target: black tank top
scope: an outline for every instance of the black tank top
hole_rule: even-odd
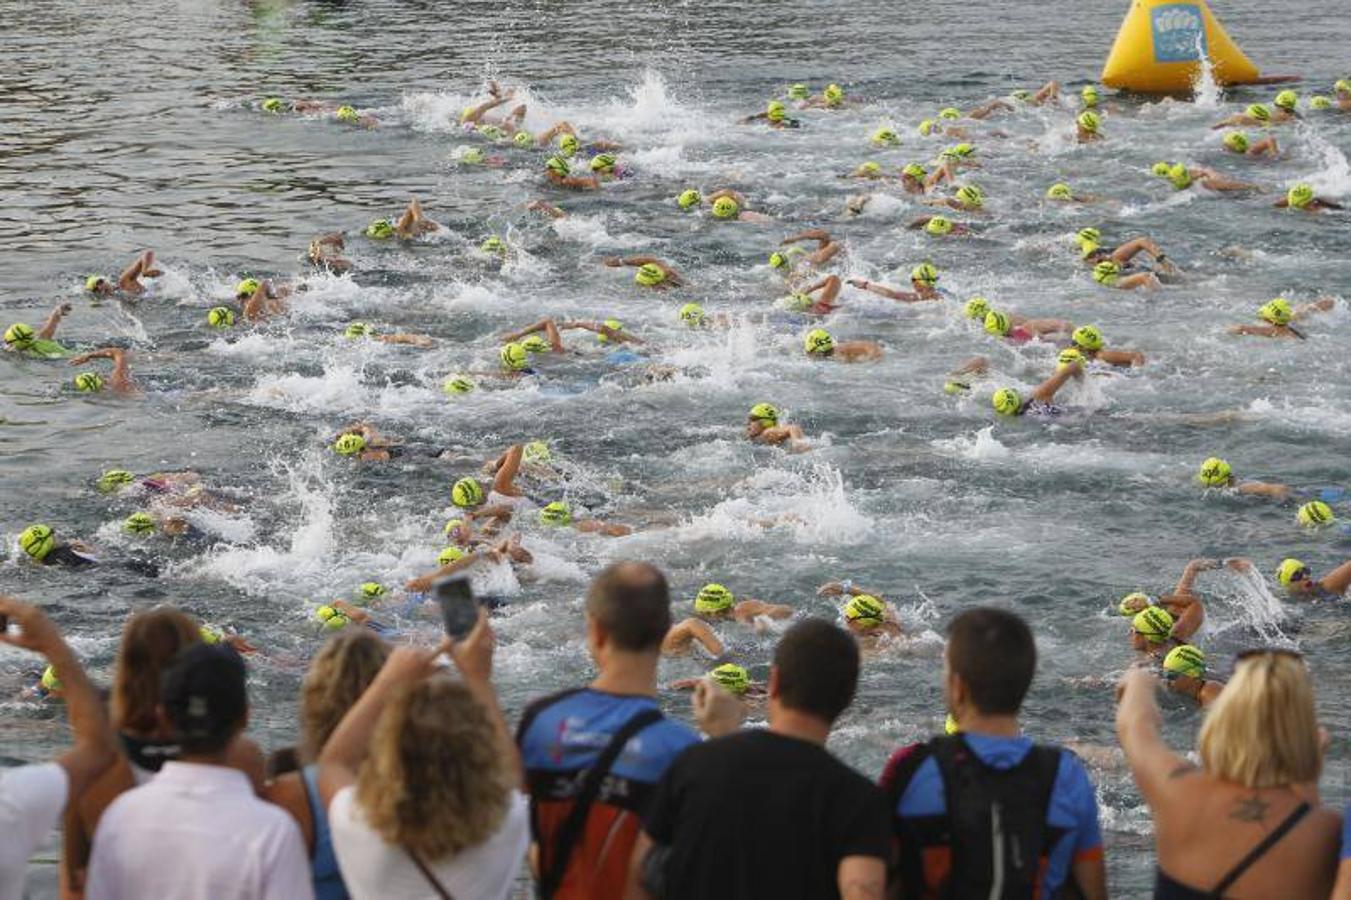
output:
[[[1153,900],[1223,900],[1224,893],[1249,869],[1292,830],[1311,810],[1310,803],[1303,802],[1228,872],[1211,891],[1201,891],[1181,883],[1168,876],[1161,868],[1156,868],[1156,883]]]

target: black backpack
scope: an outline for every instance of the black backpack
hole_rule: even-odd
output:
[[[891,879],[907,899],[934,898],[941,900],[1036,900],[1046,856],[1067,830],[1047,825],[1047,814],[1063,751],[1054,747],[1035,745],[1019,765],[1004,771],[988,766],[970,749],[961,735],[935,737],[927,744],[918,746],[903,760],[887,793],[899,854]],[[901,819],[897,814],[899,802],[919,766],[933,757],[944,782],[947,814]],[[951,858],[946,880],[934,885],[925,884],[924,851],[950,847]],[[1061,890],[1056,897],[1074,896]]]

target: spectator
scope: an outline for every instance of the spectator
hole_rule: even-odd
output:
[[[302,684],[300,719],[302,738],[298,756],[301,768],[280,775],[267,785],[263,797],[287,810],[299,825],[309,853],[316,900],[344,900],[348,897],[334,852],[328,818],[319,795],[317,757],[346,712],[353,707],[381,669],[389,654],[389,647],[369,629],[349,628],[330,638],[312,661]]]
[[[159,711],[176,736],[179,753],[145,784],[121,794],[104,812],[96,828],[86,887],[88,900],[156,898],[233,900],[313,898],[313,892],[300,831],[286,812],[259,799],[247,775],[229,765],[231,747],[247,724],[249,712],[243,660],[229,645],[193,643],[178,654],[163,675]]]
[[[131,615],[124,627],[113,677],[111,696],[111,719],[121,751],[114,762],[89,788],[73,798],[64,820],[61,865],[62,896],[68,900],[82,896],[93,835],[101,815],[119,794],[149,781],[178,750],[172,730],[158,713],[162,673],[180,650],[201,640],[201,629],[191,618],[169,606]],[[257,784],[261,784],[261,753],[251,741],[241,737],[230,745],[228,764],[245,772]]]
[[[824,747],[834,721],[853,701],[861,661],[856,641],[846,632],[820,619],[801,622],[788,630],[776,648],[769,680],[768,729],[747,730],[691,747],[676,760],[661,781],[647,813],[629,872],[629,897],[674,900],[802,898],[858,900],[883,897],[889,843],[886,810],[880,792],[863,777],[833,757]]]
[[[463,642],[430,650],[406,647],[394,650],[367,690],[334,731],[320,755],[320,791],[327,808],[334,847],[349,895],[357,900],[398,900],[402,898],[459,898],[463,900],[505,900],[520,867],[528,841],[527,803],[520,791],[520,765],[490,682],[494,638],[483,610],[475,628]],[[435,659],[447,649],[464,680],[458,681],[439,669]]]
[[[0,899],[21,898],[30,854],[55,825],[69,799],[81,795],[115,758],[112,737],[100,700],[79,663],[55,626],[36,608],[11,597],[0,595],[0,614],[8,623],[0,632],[0,642],[44,655],[64,687],[64,699],[74,740],[73,746],[53,762],[0,769],[0,875]]]
[[[881,780],[891,812],[897,854],[894,876],[905,896],[1060,897],[1062,889],[1091,900],[1107,897],[1105,869],[1095,792],[1082,764],[1072,752],[1056,746],[1036,744],[1022,734],[1018,716],[1036,669],[1036,646],[1030,629],[1018,615],[991,608],[975,608],[959,614],[950,625],[945,655],[944,685],[947,707],[960,732],[901,749],[889,760]]]
[[[517,735],[531,793],[531,821],[542,897],[560,900],[618,900],[622,897],[627,866],[648,803],[658,781],[676,757],[699,738],[689,727],[663,718],[657,709],[657,670],[662,642],[671,624],[670,599],[666,579],[653,565],[624,561],[608,568],[594,579],[586,597],[586,630],[588,647],[599,674],[588,687],[556,694],[535,702],[524,712]],[[606,790],[580,803],[578,780],[593,772],[605,777]],[[608,749],[622,738],[627,747],[606,771],[596,771]]]
[[[1158,866],[1155,897],[1171,900],[1222,896],[1271,897],[1298,900],[1327,897],[1334,886],[1342,818],[1320,804],[1318,786],[1323,756],[1307,667],[1295,651],[1259,650],[1240,654],[1231,680],[1207,713],[1198,738],[1199,767],[1171,750],[1160,737],[1161,716],[1155,698],[1158,681],[1152,672],[1135,668],[1125,676],[1117,720],[1118,736],[1137,785],[1153,816]]]

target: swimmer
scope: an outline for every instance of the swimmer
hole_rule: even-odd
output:
[[[272,316],[284,313],[286,309],[286,299],[291,293],[290,288],[283,286],[274,286],[269,279],[246,278],[240,282],[236,289],[236,299],[242,302],[242,314],[247,321],[256,322]]]
[[[1101,132],[1101,116],[1096,112],[1090,109],[1082,112],[1077,116],[1075,121],[1077,142],[1082,144],[1103,140],[1104,136]]]
[[[392,333],[384,334],[380,333],[369,323],[357,321],[349,323],[344,329],[343,334],[348,340],[367,339],[386,344],[411,346],[421,349],[428,349],[435,346],[435,340],[428,335],[411,333]]]
[[[520,546],[521,536],[517,534],[499,541],[488,548],[469,551],[453,546],[443,549],[438,556],[438,568],[424,575],[406,581],[405,589],[412,593],[426,593],[437,580],[459,573],[482,561],[497,563],[504,562],[510,564],[528,565],[533,562],[533,555]]]
[[[353,264],[341,255],[345,248],[344,234],[339,233],[328,233],[312,239],[308,245],[307,258],[311,264],[336,275],[344,274],[352,270]]]
[[[368,128],[379,127],[380,121],[373,115],[359,113],[353,106],[346,104],[337,104],[325,101],[299,99],[290,102],[291,111],[304,115],[326,115],[331,113],[338,122],[345,124],[353,124]],[[268,112],[281,112],[285,103],[278,98],[269,98],[263,102],[263,109]]]
[[[771,267],[782,268],[793,263],[815,267],[821,266],[835,258],[843,249],[843,242],[834,238],[827,230],[816,228],[791,235],[780,242],[780,247],[790,247],[789,252],[781,252],[771,255]],[[816,243],[816,250],[797,253],[791,252],[799,243],[812,241]]]
[[[1117,367],[1137,367],[1145,365],[1146,359],[1143,353],[1138,351],[1104,348],[1104,339],[1100,331],[1094,325],[1085,325],[1075,329],[1071,335],[1072,347],[1079,352],[1086,361],[1098,362]]]
[[[770,127],[775,129],[794,128],[799,128],[801,124],[800,120],[787,116],[787,108],[782,101],[772,100],[767,105],[765,111],[744,117],[740,124],[750,124],[758,122],[763,122]]]
[[[845,91],[837,84],[832,83],[827,85],[819,95],[812,96],[802,103],[802,109],[822,109],[835,110],[843,108],[846,104]]]
[[[704,678],[688,679],[681,679],[671,682],[667,687],[672,690],[685,691],[694,690],[707,679],[744,702],[758,701],[768,698],[768,683],[751,681],[745,667],[732,663],[725,663],[710,671]]]
[[[593,518],[573,518],[571,505],[564,501],[555,501],[547,504],[540,509],[538,517],[540,524],[551,528],[570,527],[581,533],[598,534],[609,537],[620,537],[632,534],[633,530],[631,526],[607,522]]]
[[[737,601],[732,592],[721,584],[711,583],[701,588],[693,602],[695,615],[673,626],[667,634],[662,645],[662,655],[685,655],[696,641],[715,657],[723,656],[723,645],[707,623],[731,620],[743,624],[754,624],[762,617],[772,620],[788,619],[794,613],[791,607],[748,598]]]
[[[1162,675],[1168,692],[1193,699],[1202,709],[1209,707],[1219,696],[1224,686],[1223,682],[1207,680],[1207,667],[1205,655],[1200,649],[1190,644],[1183,644],[1170,649],[1162,663]]]
[[[683,285],[683,279],[675,269],[667,263],[657,258],[648,256],[633,256],[631,257],[607,257],[602,260],[602,265],[612,268],[625,267],[634,267],[639,270],[635,275],[635,281],[642,286],[655,288],[660,290]]]
[[[1013,343],[1023,343],[1046,336],[1068,334],[1073,326],[1068,320],[1049,318],[1030,318],[1008,314],[1002,311],[991,309],[986,312],[983,321],[983,326],[986,333],[997,338],[1002,338]],[[972,298],[978,300],[984,298]]]
[[[555,186],[577,190],[598,190],[601,185],[600,177],[594,175],[586,176],[571,175],[571,169],[565,158],[560,155],[553,155],[545,162],[545,179]]]
[[[102,348],[70,358],[68,364],[72,366],[82,365],[93,359],[106,359],[112,361],[112,369],[106,385],[113,391],[124,394],[132,394],[140,392],[131,377],[127,352],[120,348]]]
[[[51,527],[44,524],[33,524],[24,529],[20,534],[18,542],[21,549],[33,561],[45,566],[58,566],[77,568],[96,564],[100,561],[93,547],[78,540],[64,541],[59,540]]]
[[[839,307],[835,302],[841,289],[841,282],[837,275],[828,275],[814,283],[800,288],[782,300],[781,304],[791,311],[817,315],[827,315]]]
[[[804,336],[804,349],[809,358],[823,358],[848,363],[879,360],[883,354],[883,347],[879,342],[868,340],[857,340],[836,343],[830,333],[822,329],[813,329]]]
[[[1200,166],[1187,166],[1182,163],[1176,163],[1169,166],[1167,172],[1163,173],[1161,168],[1157,166],[1160,176],[1166,178],[1176,190],[1183,191],[1195,185],[1216,192],[1241,192],[1261,190],[1258,185],[1229,178],[1208,167]]]
[[[1162,288],[1162,283],[1154,272],[1142,272],[1127,274],[1122,274],[1122,265],[1109,257],[1094,264],[1092,274],[1094,281],[1105,287],[1121,290],[1133,290],[1140,289],[1153,290]]]
[[[971,227],[965,224],[952,221],[945,216],[934,214],[919,217],[908,224],[907,228],[913,230],[923,229],[929,234],[935,236],[967,236],[973,233]]]
[[[1305,340],[1306,336],[1290,324],[1315,313],[1330,311],[1335,305],[1333,298],[1322,298],[1293,308],[1285,298],[1278,297],[1261,306],[1257,311],[1257,317],[1267,323],[1263,325],[1242,324],[1231,326],[1227,329],[1229,334],[1248,335]]]
[[[1302,118],[1298,112],[1298,95],[1295,91],[1287,89],[1278,93],[1272,101],[1272,115],[1273,121],[1283,123],[1298,120]]]
[[[461,125],[477,126],[481,124],[493,124],[505,130],[515,131],[514,125],[524,118],[526,110],[523,104],[512,111],[511,115],[503,119],[490,119],[486,114],[514,99],[516,89],[512,88],[503,91],[495,81],[490,81],[488,87],[489,98],[479,104],[467,107],[460,113],[459,120]]]
[[[1049,187],[1045,195],[1045,199],[1052,202],[1069,203],[1092,203],[1099,202],[1102,198],[1097,195],[1079,193],[1073,190],[1069,184],[1064,182],[1057,182]]]
[[[1090,266],[1096,266],[1103,261],[1110,261],[1121,267],[1130,265],[1140,253],[1146,253],[1164,273],[1174,273],[1176,269],[1171,260],[1162,250],[1158,244],[1148,237],[1135,238],[1113,248],[1103,247],[1100,242],[1102,238],[1100,230],[1095,227],[1086,227],[1077,232],[1075,238],[1081,250],[1081,261]]]
[[[1273,123],[1273,114],[1271,108],[1263,104],[1250,104],[1243,112],[1232,115],[1211,127],[1213,131],[1233,127],[1267,127]]]
[[[1124,617],[1130,617],[1135,624],[1140,622],[1139,615],[1150,609],[1161,610],[1167,614],[1169,622],[1166,636],[1182,644],[1194,636],[1204,623],[1205,611],[1203,603],[1192,589],[1200,573],[1227,567],[1239,572],[1246,571],[1251,565],[1248,560],[1237,558],[1226,560],[1200,558],[1189,561],[1171,593],[1154,598],[1142,592],[1133,592],[1123,597],[1116,611]],[[1138,624],[1132,640],[1136,650],[1144,650],[1148,634],[1139,631]],[[1161,619],[1154,624],[1161,627]],[[1151,626],[1153,631],[1160,630]]]
[[[571,321],[556,322],[552,319],[545,318],[519,331],[503,335],[501,339],[506,343],[520,342],[532,335],[544,334],[543,340],[547,342],[547,347],[538,347],[535,343],[525,348],[531,352],[547,352],[562,353],[569,352],[563,344],[561,332],[565,330],[584,330],[594,332],[602,342],[629,343],[640,344],[644,343],[640,337],[624,330],[623,325],[616,320],[610,319],[603,322]]]
[[[527,210],[539,213],[554,220],[568,218],[568,213],[558,206],[541,199],[536,199],[527,203],[526,208]]]
[[[115,283],[100,275],[91,275],[86,278],[85,291],[100,296],[114,295],[118,293],[132,297],[141,295],[146,289],[139,278],[156,278],[162,275],[162,271],[155,267],[154,250],[146,250],[120,274]]]
[[[1347,560],[1320,579],[1315,580],[1311,569],[1298,559],[1286,558],[1280,564],[1276,573],[1277,580],[1293,598],[1312,600],[1339,600],[1345,598],[1351,583],[1351,559]]]
[[[982,190],[974,184],[965,184],[958,187],[953,197],[932,198],[922,201],[925,205],[946,207],[957,211],[972,213],[984,212],[984,202],[985,198]]]
[[[849,580],[828,582],[817,589],[817,596],[828,597],[850,597],[842,609],[845,627],[862,643],[871,644],[882,638],[895,639],[903,635],[893,607],[880,593],[855,585]]]
[[[1061,367],[1051,376],[1036,387],[1025,400],[1016,389],[1009,387],[1000,388],[992,395],[992,405],[998,415],[1007,417],[1032,416],[1037,417],[1058,415],[1064,411],[1062,407],[1054,405],[1053,401],[1057,393],[1071,378],[1082,379],[1083,375],[1082,363],[1074,363],[1068,366]]]
[[[849,279],[847,283],[852,286],[887,298],[903,302],[914,302],[940,300],[941,296],[936,287],[939,277],[936,267],[928,263],[923,263],[911,270],[911,284],[914,292],[907,292],[865,279]]]
[[[1232,131],[1224,135],[1222,146],[1227,152],[1237,155],[1254,158],[1277,158],[1280,154],[1279,146],[1277,140],[1274,136],[1269,136],[1255,142],[1250,140],[1245,131]]]
[[[1334,92],[1336,96],[1337,107],[1340,111],[1345,112],[1351,111],[1351,80],[1345,79],[1337,81],[1334,86]]]
[[[564,156],[570,158],[580,152],[585,152],[591,154],[622,151],[624,147],[621,143],[606,139],[594,139],[583,141],[574,127],[565,120],[561,120],[538,136],[537,143],[539,147],[547,147],[554,139],[558,138],[559,147]]]
[[[394,231],[397,236],[403,239],[410,239],[439,231],[444,227],[427,217],[423,212],[418,198],[413,197],[403,213],[395,224]]]
[[[1251,481],[1240,482],[1227,461],[1218,457],[1211,457],[1203,461],[1198,471],[1197,480],[1206,487],[1232,489],[1235,493],[1243,495],[1260,496],[1281,501],[1288,499],[1293,490],[1285,484]]]
[[[397,447],[395,442],[381,434],[377,429],[365,422],[356,422],[339,432],[334,438],[331,445],[334,452],[343,457],[359,459],[364,462],[379,462],[388,461],[398,454],[402,448]]]
[[[1326,210],[1340,210],[1344,208],[1341,204],[1316,196],[1312,187],[1305,183],[1298,183],[1289,189],[1286,196],[1272,205],[1277,208],[1288,208],[1311,213],[1316,213]]]
[[[723,188],[706,197],[715,219],[726,221],[737,221],[758,224],[765,224],[774,220],[768,215],[750,210],[745,196],[735,190]]]
[[[42,328],[36,331],[30,326],[22,322],[11,324],[4,333],[4,348],[6,352],[15,352],[27,357],[41,359],[58,359],[68,357],[72,351],[53,339],[56,331],[64,317],[70,313],[72,306],[68,303],[62,303],[53,308]]]
[[[780,424],[780,411],[770,403],[758,403],[749,410],[746,432],[746,438],[755,443],[770,445],[782,445],[786,443],[790,452],[802,452],[810,449],[801,426],[796,424]]]

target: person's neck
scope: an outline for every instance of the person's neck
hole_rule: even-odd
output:
[[[657,696],[656,676],[660,653],[631,653],[617,652],[610,654],[600,666],[600,674],[589,684],[592,689],[603,692],[624,695]]]
[[[1021,728],[1016,715],[986,715],[972,710],[964,712],[959,721],[962,731],[999,737],[1017,737],[1021,735]]]
[[[831,724],[814,715],[783,707],[775,702],[770,709],[768,730],[773,733],[788,737],[810,742],[824,746],[830,732]]]
[[[229,767],[227,760],[228,753],[224,751],[223,752],[208,754],[181,754],[173,761],[177,762],[204,765],[223,767]]]

